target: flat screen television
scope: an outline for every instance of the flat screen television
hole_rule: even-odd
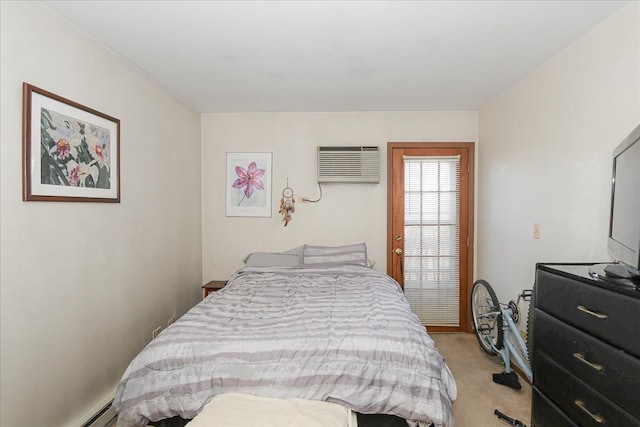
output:
[[[606,277],[628,279],[637,282],[640,278],[640,124],[613,150],[613,167],[611,191],[610,217],[608,241],[608,250],[615,262],[604,268]]]

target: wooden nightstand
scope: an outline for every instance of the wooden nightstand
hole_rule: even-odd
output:
[[[202,286],[203,292],[203,298],[206,298],[209,294],[217,291],[221,289],[226,285],[227,281],[219,280],[212,280]]]

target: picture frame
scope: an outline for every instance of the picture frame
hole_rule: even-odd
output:
[[[120,120],[25,82],[23,82],[23,189],[22,193],[23,201],[91,202],[120,203]]]
[[[227,152],[226,165],[226,217],[271,217],[272,195],[272,153],[268,152],[239,153],[234,152]]]

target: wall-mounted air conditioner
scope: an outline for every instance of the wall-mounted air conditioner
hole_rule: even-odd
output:
[[[379,147],[375,146],[318,146],[318,183],[379,183],[380,179],[380,162]]]

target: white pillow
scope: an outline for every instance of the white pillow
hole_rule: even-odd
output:
[[[307,264],[332,263],[358,264],[368,266],[366,243],[360,243],[351,245],[337,246],[322,246],[304,245],[302,263]]]

